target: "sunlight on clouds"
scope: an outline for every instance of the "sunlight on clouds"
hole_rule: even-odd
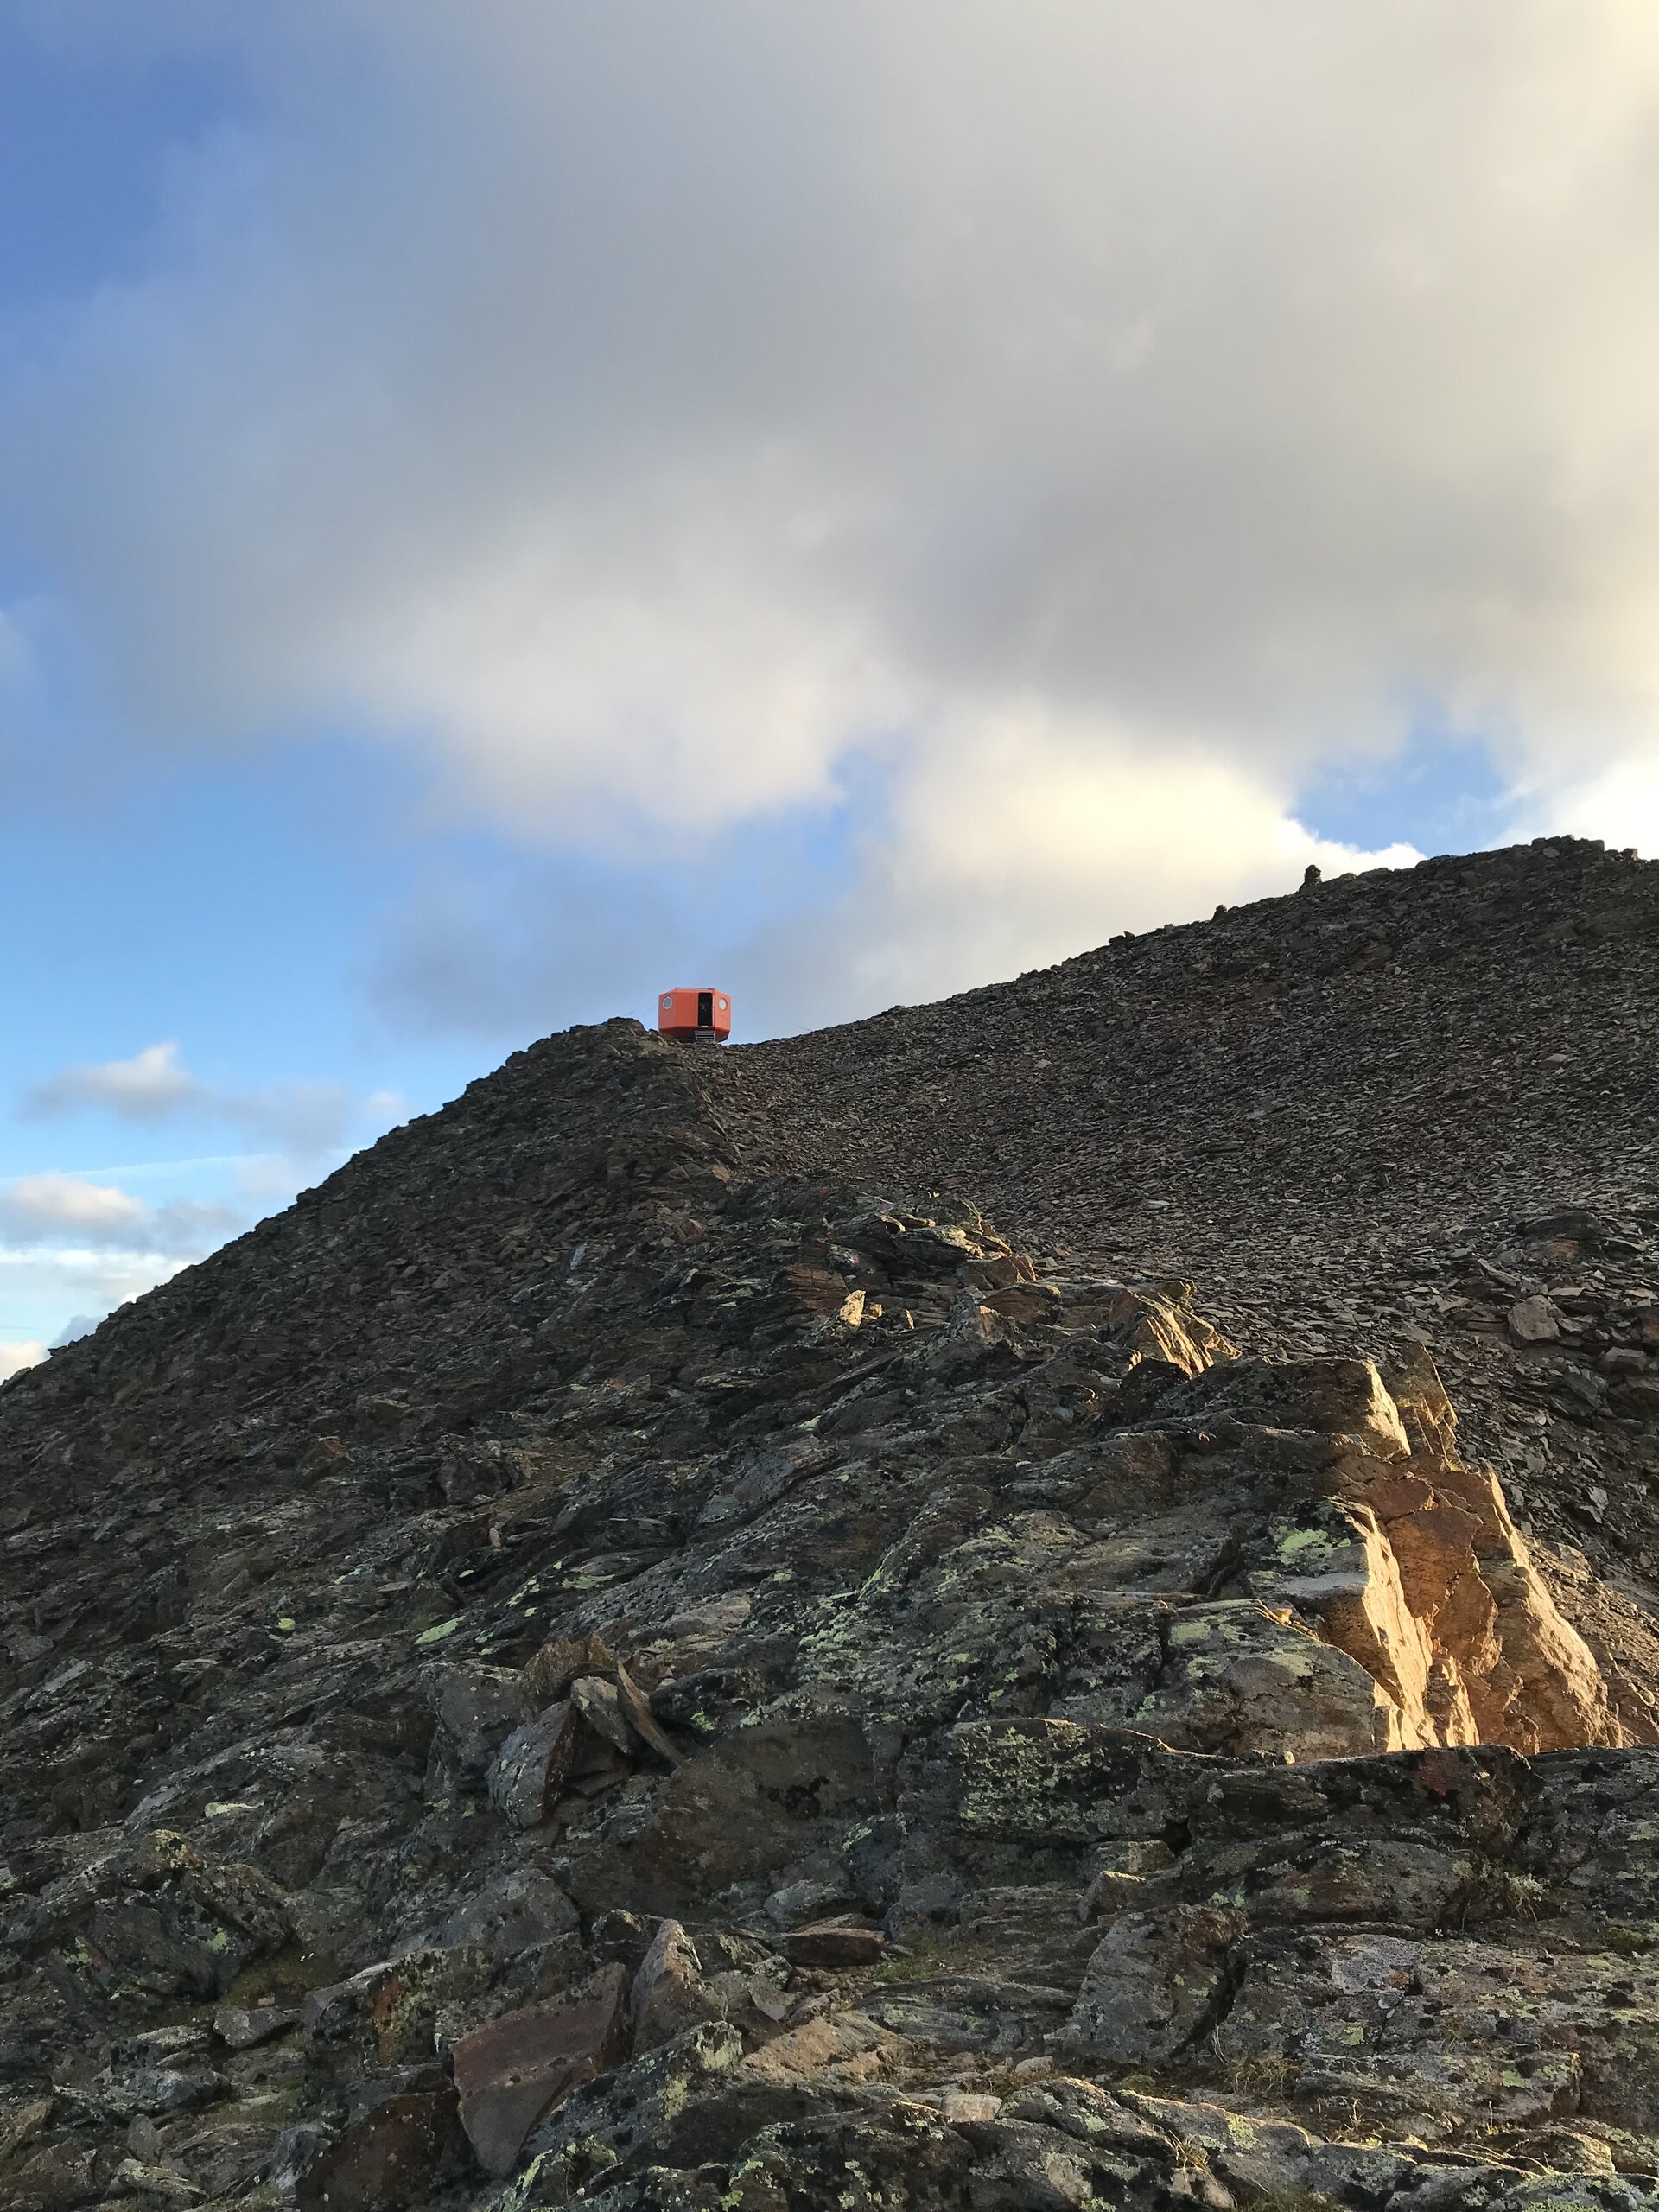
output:
[[[803,1021],[836,1019],[892,996],[910,1002],[1059,960],[1123,927],[1143,928],[1207,913],[1217,899],[1230,903],[1294,888],[1310,861],[1331,874],[1372,866],[1408,867],[1421,856],[1406,845],[1369,853],[1317,838],[1289,817],[1271,788],[1211,754],[1172,741],[1152,754],[1128,733],[1104,741],[1097,731],[1027,707],[938,734],[893,794],[890,826],[866,851],[856,890],[834,911],[835,965],[828,975],[815,973],[799,937],[785,933],[769,950],[753,950],[758,989]],[[807,935],[825,925],[820,915],[805,925]]]
[[[238,1224],[237,1217],[226,1208],[190,1200],[175,1200],[156,1208],[119,1189],[51,1173],[12,1179],[0,1185],[0,1236],[16,1246],[41,1245],[71,1236],[106,1248],[136,1252],[157,1250],[200,1256]]]
[[[1659,749],[1652,760],[1621,761],[1588,781],[1553,798],[1537,811],[1548,814],[1548,824],[1541,821],[1538,828],[1599,838],[1614,848],[1633,847],[1646,859],[1659,858]]]
[[[415,0],[394,11],[243,10],[210,3],[120,39],[192,40],[234,53],[258,96],[237,126],[179,156],[166,229],[130,276],[63,312],[48,356],[0,382],[0,466],[34,557],[104,643],[138,723],[211,746],[321,723],[373,733],[436,761],[451,817],[477,809],[514,837],[638,865],[791,807],[832,810],[852,762],[879,762],[893,809],[858,825],[859,880],[821,918],[869,969],[923,989],[1276,884],[1310,843],[1286,809],[1324,762],[1397,750],[1428,706],[1485,742],[1519,809],[1565,827],[1643,810],[1659,713],[1659,296],[1649,278],[1658,206],[1659,15],[1518,0],[1378,9],[1320,0],[1230,12],[1196,0],[1008,9],[969,0],[778,12],[741,0],[616,12]],[[201,1108],[295,1148],[341,1141],[339,1100],[212,1094],[160,1046],[42,1087],[53,1111],[101,1072],[112,1111]]]
[[[139,1200],[120,1191],[50,1173],[16,1179],[0,1191],[0,1231],[15,1237],[77,1231],[120,1237],[149,1224],[152,1210]]]
[[[652,549],[628,545],[626,568],[605,575],[582,542],[538,546],[507,567],[457,577],[442,604],[388,608],[383,637],[363,632],[354,678],[362,710],[394,725],[425,721],[465,741],[449,748],[451,777],[460,791],[538,834],[594,838],[624,853],[658,847],[664,831],[702,833],[744,815],[832,798],[834,761],[843,741],[899,717],[905,696],[848,612],[832,604],[800,607],[743,571],[750,548],[736,544],[724,569],[715,553],[713,524],[719,495],[710,487],[709,505],[664,525],[677,539],[669,573],[659,573]],[[700,556],[672,572],[700,540]]]
[[[29,1367],[38,1364],[47,1357],[48,1346],[37,1338],[10,1343],[0,1342],[0,1382]]]
[[[24,1094],[22,1109],[26,1116],[41,1118],[75,1109],[104,1107],[126,1121],[161,1120],[197,1104],[206,1096],[205,1088],[182,1065],[177,1042],[168,1041],[145,1047],[130,1058],[64,1069]]]

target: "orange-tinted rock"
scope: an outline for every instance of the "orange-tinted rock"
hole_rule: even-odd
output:
[[[626,1976],[620,1966],[602,1967],[588,1994],[555,2004],[534,2005],[508,2013],[462,2037],[454,2047],[454,2078],[460,2098],[460,2120],[480,2165],[495,2176],[511,2172],[527,2136],[541,2119],[580,2083],[606,2071],[624,2056],[626,2046]]]
[[[869,1926],[838,1922],[823,1922],[810,1924],[791,1932],[785,1939],[785,1951],[791,1964],[818,1968],[848,1968],[878,1964],[885,1950],[885,1939],[880,1929]]]

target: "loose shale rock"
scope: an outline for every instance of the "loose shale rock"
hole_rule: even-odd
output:
[[[1659,1541],[1659,1177],[1650,1113],[1659,894],[1637,863],[1560,841],[1398,874],[1332,881],[935,1007],[723,1055],[667,1046],[621,1020],[544,1040],[434,1117],[396,1132],[281,1216],[0,1390],[0,2204],[355,2208],[1090,2206],[1617,2212],[1659,2203],[1659,1646],[1649,1606]]]

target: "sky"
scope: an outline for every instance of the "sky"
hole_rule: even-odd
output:
[[[1287,0],[1250,10],[1208,0],[855,0],[802,10],[764,0],[0,0],[0,1376],[33,1361],[549,1030],[652,1007],[666,983],[719,982],[751,1039],[929,998],[1329,873],[1567,831],[1659,853],[1659,25],[1649,0]]]

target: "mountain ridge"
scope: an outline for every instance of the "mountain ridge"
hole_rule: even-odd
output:
[[[0,2204],[385,2207],[1033,2206],[1635,2207],[1659,2202],[1659,1639],[1653,1626],[1659,1179],[1649,1116],[1659,869],[1563,840],[1308,889],[928,1007],[716,1054],[614,1021],[549,1038],[354,1160],[290,1209],[0,1389]]]

